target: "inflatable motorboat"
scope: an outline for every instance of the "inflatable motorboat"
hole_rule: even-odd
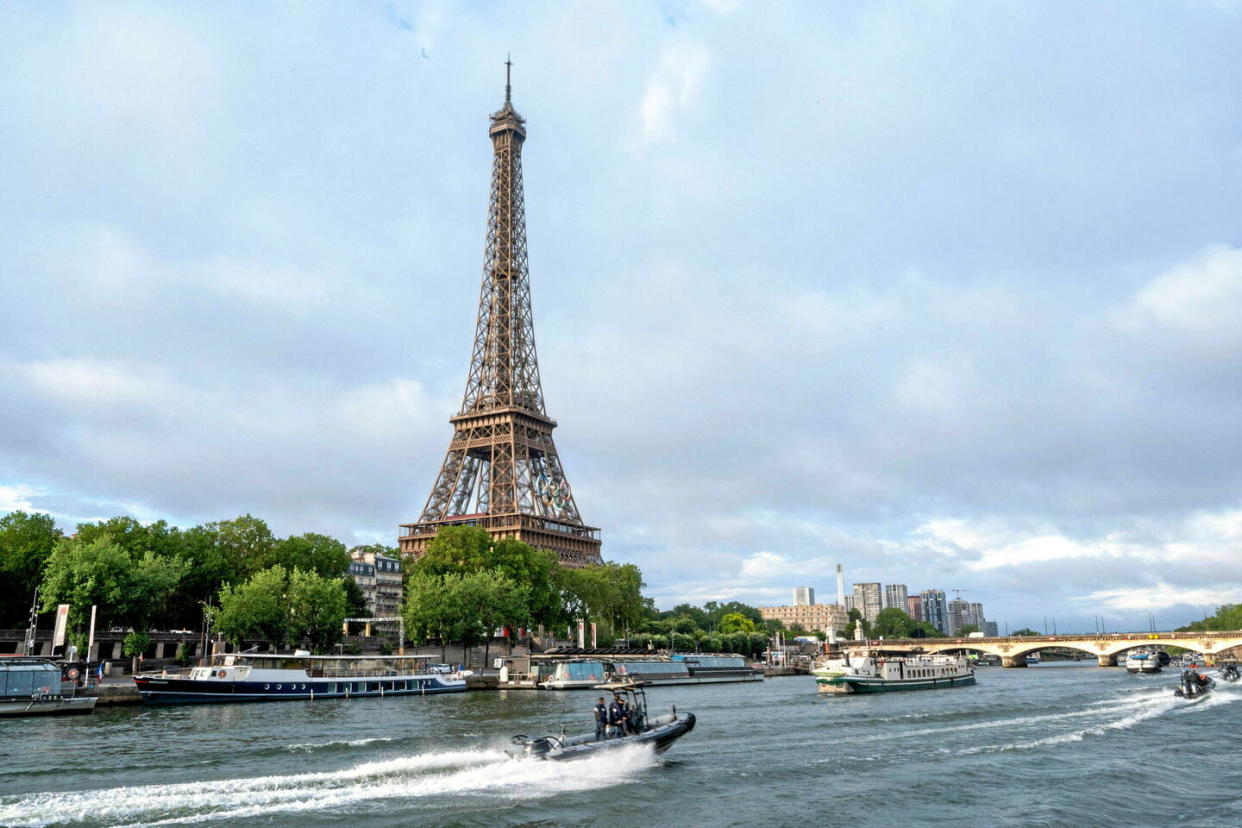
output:
[[[694,729],[696,720],[693,713],[679,712],[673,706],[670,713],[652,718],[648,717],[647,702],[641,683],[631,681],[596,685],[596,689],[611,691],[614,697],[623,699],[627,708],[631,728],[611,727],[601,738],[593,732],[569,737],[562,728],[561,734],[536,737],[521,735],[514,736],[505,751],[510,757],[516,759],[567,760],[596,756],[601,752],[636,744],[652,745],[656,753],[663,753],[679,738]]]
[[[1182,672],[1178,687],[1174,692],[1175,696],[1193,700],[1201,698],[1211,692],[1216,682],[1205,674],[1199,673],[1193,669],[1187,669]]]

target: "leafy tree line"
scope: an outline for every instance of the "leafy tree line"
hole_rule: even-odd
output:
[[[235,640],[253,636],[258,629],[277,643],[306,638],[322,646],[331,636],[324,631],[350,612],[365,613],[361,592],[347,573],[350,551],[339,541],[316,532],[277,539],[263,520],[249,515],[181,530],[162,521],[145,525],[130,517],[115,517],[105,521],[78,524],[76,533],[65,537],[49,515],[14,512],[0,518],[0,571],[6,587],[0,591],[0,626],[25,627],[34,587],[39,587],[41,612],[51,611],[58,603],[70,604],[69,628],[73,642],[82,648],[91,605],[98,605],[97,627],[133,628],[132,648],[140,649],[149,629],[198,629],[207,606],[212,606],[216,627]],[[282,617],[275,621],[271,608],[278,583]]]
[[[1178,628],[1177,631],[1229,631],[1242,629],[1242,604],[1227,604],[1219,607],[1214,615]]]
[[[490,646],[491,632],[502,627],[514,630],[542,625],[551,633],[574,624],[578,619],[596,623],[600,645],[609,643],[642,620],[650,605],[640,592],[645,585],[636,565],[611,563],[580,569],[561,568],[554,553],[532,547],[514,539],[495,539],[479,527],[460,526],[441,529],[424,554],[416,560],[403,560],[406,594],[403,609],[407,635],[416,642],[458,642],[467,647]]]

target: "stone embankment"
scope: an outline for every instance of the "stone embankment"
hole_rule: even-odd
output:
[[[93,693],[98,696],[97,707],[107,705],[133,705],[141,703],[141,698],[136,686],[131,678],[107,680],[93,688]]]

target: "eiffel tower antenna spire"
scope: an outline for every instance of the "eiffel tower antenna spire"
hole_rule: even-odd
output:
[[[493,164],[482,282],[474,343],[461,410],[450,419],[455,432],[419,521],[401,526],[400,547],[404,554],[420,556],[441,526],[467,524],[483,527],[496,538],[514,538],[556,553],[562,565],[576,567],[601,563],[599,530],[583,523],[551,435],[557,422],[546,414],[534,338],[527,251],[521,153],[526,136],[525,121],[511,104],[511,60],[506,60],[505,102],[501,109],[491,115],[489,133],[493,146]]]

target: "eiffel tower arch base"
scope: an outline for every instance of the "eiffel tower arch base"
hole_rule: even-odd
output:
[[[485,529],[495,539],[514,538],[536,548],[554,552],[562,566],[575,569],[602,564],[600,531],[592,527],[572,526],[520,513],[505,515],[462,516],[459,520],[452,520],[401,525],[403,532],[399,539],[401,554],[416,557],[421,556],[442,526],[469,525]]]

